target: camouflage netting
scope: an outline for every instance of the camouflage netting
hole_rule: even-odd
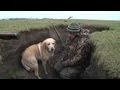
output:
[[[0,66],[0,79],[32,79],[36,79],[36,78],[32,72],[27,72],[23,67],[21,64],[20,60],[21,58],[21,54],[25,48],[31,45],[42,41],[47,38],[51,37],[57,40],[57,45],[54,58],[53,57],[50,61],[51,65],[47,64],[49,65],[47,66],[49,74],[47,75],[44,74],[44,72],[43,68],[41,64],[41,62],[39,62],[39,73],[42,78],[49,79],[60,79],[60,78],[57,73],[54,69],[53,66],[56,62],[56,60],[60,57],[61,53],[61,43],[58,37],[54,31],[53,32],[53,27],[49,27],[51,28],[45,28],[40,30],[38,29],[32,29],[28,31],[23,31],[19,33],[19,38],[16,40],[13,39],[9,40],[0,40],[0,48],[1,46],[0,54],[1,54],[3,59],[2,60],[3,63]],[[88,56],[83,64],[82,66],[81,64],[81,71],[84,72],[85,68],[89,66],[90,62],[90,59],[92,51],[88,46],[88,50],[87,48],[84,49],[86,53],[85,55],[89,55]],[[65,37],[67,33],[66,33],[65,29],[68,26],[60,24],[62,25],[58,25],[57,28],[60,34],[64,36],[62,38],[64,41],[66,37]],[[90,44],[92,47],[93,48],[94,46],[91,42]]]

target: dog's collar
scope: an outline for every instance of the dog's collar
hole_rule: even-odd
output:
[[[40,55],[41,55],[40,43],[39,45],[38,43],[38,47]]]

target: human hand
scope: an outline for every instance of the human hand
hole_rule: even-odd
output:
[[[54,67],[57,72],[61,71],[64,67],[64,66],[61,60],[57,62],[54,66]]]

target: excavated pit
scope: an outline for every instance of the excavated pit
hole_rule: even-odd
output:
[[[19,35],[18,39],[4,40],[0,39],[0,44],[1,50],[0,48],[0,53],[2,56],[2,64],[0,66],[0,79],[36,79],[36,78],[32,72],[29,72],[25,70],[21,64],[20,60],[21,58],[21,54],[25,48],[31,45],[42,41],[47,38],[51,37],[55,39],[56,39],[57,43],[55,54],[55,56],[51,59],[50,60],[51,65],[48,64],[47,66],[49,74],[47,75],[44,74],[44,72],[43,68],[41,64],[41,62],[39,62],[39,73],[41,77],[41,78],[46,79],[60,79],[59,75],[57,73],[54,69],[53,66],[59,58],[61,54],[62,50],[61,51],[62,45],[57,35],[54,31],[54,28],[52,27],[49,28],[40,29],[32,29],[28,31],[21,31],[19,34]],[[94,47],[93,43],[90,43],[91,48],[87,50],[87,54],[86,52],[87,57],[82,66],[81,64],[81,68],[82,74],[85,70],[87,66],[88,67],[90,63],[91,55],[95,46]],[[62,38],[64,41],[67,35],[66,31],[65,31],[67,26],[62,24],[57,26],[56,27],[58,31],[62,37]],[[78,78],[80,78],[79,76]]]

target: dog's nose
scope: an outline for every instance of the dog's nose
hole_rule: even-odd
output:
[[[51,51],[54,51],[54,48],[51,48]]]

